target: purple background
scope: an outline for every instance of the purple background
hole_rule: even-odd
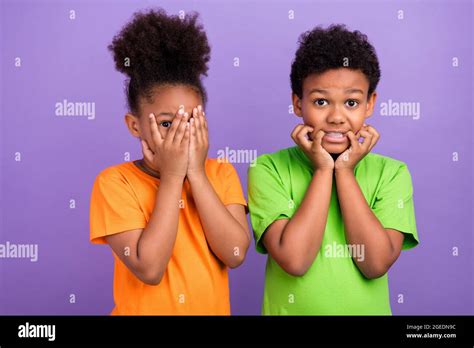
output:
[[[259,155],[293,145],[289,133],[300,120],[287,112],[290,101],[289,71],[299,34],[320,24],[343,23],[366,34],[377,49],[382,71],[376,110],[369,123],[381,132],[381,139],[373,151],[406,162],[413,177],[416,217],[421,243],[417,248],[404,252],[389,273],[393,314],[473,314],[472,163],[472,2],[468,1],[357,1],[172,1],[1,1],[1,16],[1,209],[0,242],[39,244],[39,260],[35,263],[25,259],[0,259],[0,314],[108,314],[112,308],[113,259],[109,247],[89,244],[89,198],[94,178],[103,168],[124,162],[124,152],[131,152],[131,160],[141,158],[140,144],[128,134],[123,119],[126,110],[123,89],[124,76],[115,71],[111,55],[105,47],[136,10],[159,5],[175,15],[180,10],[199,11],[213,49],[209,77],[204,80],[209,96],[207,112],[210,125],[210,157],[217,157],[217,150],[226,148],[257,150]],[[265,257],[255,252],[253,242],[244,265],[230,272],[232,314],[259,314],[263,292]],[[380,103],[389,100],[421,103],[421,119],[380,116]],[[55,116],[55,103],[64,100],[96,103],[96,118]],[[235,164],[245,189],[248,164]],[[76,20],[69,20],[69,10],[76,10]],[[240,67],[233,67],[233,57],[240,57]],[[459,57],[459,67],[452,67],[452,57]],[[76,209],[69,209],[69,199],[76,199]],[[397,10],[404,10],[404,20],[397,19]],[[21,68],[15,67],[15,57],[21,57]],[[404,294],[404,304],[397,303],[398,294]],[[459,248],[459,256],[452,256],[452,247]],[[75,294],[76,303],[69,303],[69,294]],[[21,162],[15,161],[15,152],[21,152]],[[288,19],[289,10],[294,10],[295,19]],[[457,152],[460,160],[452,161],[453,152]]]

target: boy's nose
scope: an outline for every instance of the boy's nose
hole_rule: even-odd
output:
[[[346,118],[343,114],[335,112],[327,116],[327,122],[330,123],[344,123]]]

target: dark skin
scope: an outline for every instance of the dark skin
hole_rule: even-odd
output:
[[[140,104],[140,117],[129,113],[124,118],[131,135],[140,139],[144,158],[134,163],[146,173],[160,179],[160,187],[157,191],[155,205],[148,223],[144,229],[138,229],[107,236],[106,240],[120,260],[141,280],[148,285],[159,285],[171,257],[177,234],[179,215],[179,202],[182,192],[184,180],[188,180],[208,244],[218,259],[228,267],[235,268],[243,262],[250,242],[250,237],[244,205],[236,204],[224,205],[213,188],[205,172],[205,165],[208,149],[208,137],[207,122],[203,108],[201,95],[194,88],[183,85],[167,85],[157,87],[154,92],[154,99],[151,103],[143,99]],[[128,247],[130,252],[125,255],[124,250]]]
[[[400,254],[404,238],[403,232],[392,229],[385,229],[371,210],[354,176],[354,169],[357,163],[371,151],[380,137],[379,133],[371,126],[363,122],[372,115],[377,93],[368,94],[369,83],[362,71],[340,68],[308,76],[303,82],[303,96],[292,95],[293,105],[296,116],[301,117],[304,123],[296,126],[292,133],[292,138],[311,161],[315,170],[303,201],[291,219],[276,220],[265,230],[263,242],[270,255],[286,272],[295,276],[301,276],[305,274],[315,259],[320,249],[327,221],[333,180],[336,181],[337,194],[345,227],[346,239],[348,244],[364,246],[365,256],[363,260],[354,255],[353,260],[364,276],[369,279],[377,278],[385,274]],[[336,142],[329,137],[328,132],[337,131],[345,136]],[[358,142],[360,137],[364,138],[363,143]]]

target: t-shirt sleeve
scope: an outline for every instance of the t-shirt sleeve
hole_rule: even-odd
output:
[[[405,164],[401,164],[391,177],[381,187],[376,197],[372,210],[384,228],[394,229],[404,233],[404,240],[402,250],[409,249],[416,246],[419,242],[416,224],[414,208],[412,180],[409,170]]]
[[[224,171],[223,180],[224,178],[223,187],[224,192],[222,201],[224,205],[235,204],[241,204],[247,208],[247,203],[245,198],[243,192],[239,176],[233,165],[229,163],[223,163],[224,168],[223,173]]]
[[[142,228],[146,227],[146,221],[137,199],[128,183],[118,175],[109,173],[109,174],[100,173],[97,177],[94,183],[91,196],[90,209],[90,242],[97,244],[106,244],[105,236],[114,234],[130,230]]]
[[[250,217],[254,235],[257,253],[267,254],[262,238],[264,233],[268,226],[278,219],[289,219],[293,216],[295,209],[294,204],[289,193],[286,189],[274,165],[265,157],[261,157],[256,160],[256,165],[249,167],[248,176],[248,194]]]

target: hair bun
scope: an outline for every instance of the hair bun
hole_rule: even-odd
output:
[[[168,16],[164,10],[158,9],[145,12],[136,12],[133,17],[114,38],[108,49],[113,53],[116,69],[134,79],[151,83],[191,81],[198,80],[202,74],[207,76],[208,68],[207,64],[210,59],[210,49],[205,32],[201,24],[197,23],[198,14],[194,12],[181,19],[177,15]]]

